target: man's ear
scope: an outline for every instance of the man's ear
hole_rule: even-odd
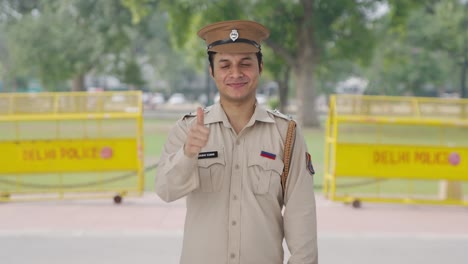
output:
[[[261,62],[259,66],[259,73],[261,74],[263,70],[263,62]]]

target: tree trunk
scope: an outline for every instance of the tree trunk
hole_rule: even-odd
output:
[[[11,92],[12,92],[16,93],[18,90],[19,86],[19,82],[17,77],[15,77],[10,80],[11,86]]]
[[[284,76],[278,80],[279,98],[279,111],[283,113],[286,113],[286,107],[288,102],[289,82],[289,78],[290,72],[289,68],[284,72]]]
[[[466,89],[466,76],[468,65],[468,60],[465,55],[465,58],[462,66],[461,68],[461,72],[460,89],[460,97],[463,98],[468,98],[467,92]]]
[[[313,61],[308,61],[310,62],[305,62],[297,67],[294,72],[296,81],[297,91],[297,119],[299,125],[309,127],[317,127],[320,125],[318,115],[316,108],[315,97],[315,88],[313,84],[314,80],[313,74],[314,68]]]
[[[314,27],[312,19],[313,13],[313,1],[303,1],[304,11],[304,17],[298,33],[298,44],[297,63],[294,68],[294,72],[296,84],[297,111],[297,120],[300,125],[310,127],[317,127],[320,125],[315,103],[316,99],[314,83],[314,71],[315,65],[318,60],[318,52],[314,37]]]
[[[84,82],[84,74],[80,74],[76,76],[75,76],[72,81],[72,91],[85,91]]]
[[[468,30],[468,3],[465,3],[464,8],[464,12],[463,23],[465,31],[465,32],[463,36],[463,59],[461,73],[461,84],[460,97],[463,98],[468,98],[467,92],[466,89],[466,76],[468,65],[468,34],[465,30]]]

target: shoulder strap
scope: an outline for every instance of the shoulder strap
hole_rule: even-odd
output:
[[[284,167],[283,172],[281,176],[281,181],[283,196],[284,197],[287,179],[289,172],[290,163],[292,155],[292,149],[294,144],[295,138],[295,131],[296,125],[295,121],[291,120],[289,122],[288,129],[285,142],[283,158]]]

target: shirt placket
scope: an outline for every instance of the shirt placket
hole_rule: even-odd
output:
[[[244,171],[243,168],[243,148],[244,150],[243,138],[237,137],[234,142],[232,160],[230,192],[230,196],[229,229],[229,248],[228,253],[229,263],[233,264],[240,263],[240,253],[241,225],[240,221],[241,217],[241,204],[242,184],[241,179],[242,181]]]

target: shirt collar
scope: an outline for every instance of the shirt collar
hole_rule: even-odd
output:
[[[275,121],[269,114],[267,110],[263,106],[256,103],[256,106],[255,111],[253,116],[254,118],[254,120],[269,123],[274,123]]]
[[[204,122],[205,124],[209,124],[214,123],[223,122],[226,127],[231,127],[228,119],[222,107],[219,102],[210,107],[205,115]],[[267,110],[262,106],[257,103],[254,111],[251,121],[257,121],[269,123],[275,123],[274,119],[269,115]]]

